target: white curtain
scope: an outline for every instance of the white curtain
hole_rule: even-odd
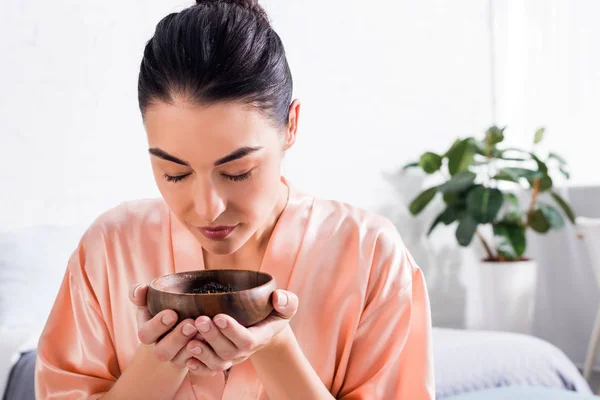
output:
[[[600,184],[600,179],[595,162],[600,144],[600,130],[598,124],[600,109],[600,26],[596,21],[600,15],[600,2],[596,0],[490,0],[492,31],[493,68],[492,74],[495,91],[495,109],[496,123],[509,126],[507,141],[520,145],[530,145],[535,130],[540,126],[545,126],[548,132],[540,150],[555,151],[567,158],[573,170],[571,183],[581,185]]]
[[[600,2],[596,0],[490,0],[492,76],[496,123],[508,126],[507,141],[513,145],[531,147],[534,131],[541,126],[547,127],[546,136],[540,147],[540,152],[553,151],[565,156],[571,167],[572,174],[570,183],[555,179],[560,191],[571,201],[578,215],[600,217],[600,176],[597,165],[600,136],[598,121],[600,114],[600,24],[596,23],[600,12]],[[575,229],[568,225],[562,231],[542,236],[533,234],[529,236],[529,254],[537,260],[540,268],[534,333],[558,346],[579,365],[583,364],[587,344],[600,298],[599,291],[583,243],[577,239]]]

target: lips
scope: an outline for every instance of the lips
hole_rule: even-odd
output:
[[[198,229],[203,235],[209,239],[214,240],[222,240],[229,236],[234,230],[237,226],[219,226],[215,227],[202,227]]]

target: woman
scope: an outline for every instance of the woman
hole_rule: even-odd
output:
[[[138,81],[139,104],[148,140],[152,168],[162,199],[125,203],[101,215],[86,232],[68,264],[65,277],[39,343],[36,371],[36,391],[38,399],[401,399],[433,399],[430,309],[422,274],[404,246],[395,228],[385,219],[342,203],[316,199],[295,190],[280,174],[281,158],[295,142],[301,103],[292,99],[292,81],[282,44],[261,7],[249,0],[206,1],[162,19],[145,49]],[[147,283],[156,277],[175,272],[222,268],[252,269],[272,274],[281,287],[273,294],[274,312],[261,323],[246,329],[226,314],[177,322],[177,313],[168,309],[152,317],[146,307]]]

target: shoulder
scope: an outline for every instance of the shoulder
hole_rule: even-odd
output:
[[[340,267],[344,268],[344,274],[356,274],[358,281],[367,282],[367,292],[392,285],[398,289],[409,285],[413,275],[419,268],[403,241],[398,231],[391,221],[385,217],[378,214],[344,202],[325,200],[315,198],[312,213],[312,231],[318,233],[319,240],[323,241],[321,249],[327,249],[328,254],[337,253]]]
[[[364,250],[370,247],[379,251],[390,251],[397,246],[403,248],[404,244],[397,229],[388,218],[368,210],[343,202],[332,200],[327,200],[315,198],[313,208],[313,222],[318,225],[321,232],[327,233],[332,240],[337,239],[354,241]]]
[[[101,213],[89,226],[82,236],[77,249],[73,254],[70,264],[71,272],[75,272],[72,267],[77,266],[81,269],[97,268],[99,263],[104,263],[107,259],[119,257],[124,254],[132,254],[143,249],[149,249],[149,242],[160,240],[166,233],[168,236],[170,216],[168,208],[162,199],[144,199],[124,202]]]
[[[123,237],[141,232],[151,234],[154,230],[162,228],[169,219],[169,212],[167,207],[162,199],[145,199],[123,202],[99,215],[90,225],[83,236],[83,240],[97,240],[101,238],[108,240],[117,236]]]

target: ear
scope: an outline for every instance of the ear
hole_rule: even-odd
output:
[[[283,151],[287,150],[293,146],[296,140],[298,126],[298,122],[299,118],[301,105],[299,100],[295,99],[291,104],[289,108],[289,114],[288,123],[285,132],[285,139],[283,143]]]

